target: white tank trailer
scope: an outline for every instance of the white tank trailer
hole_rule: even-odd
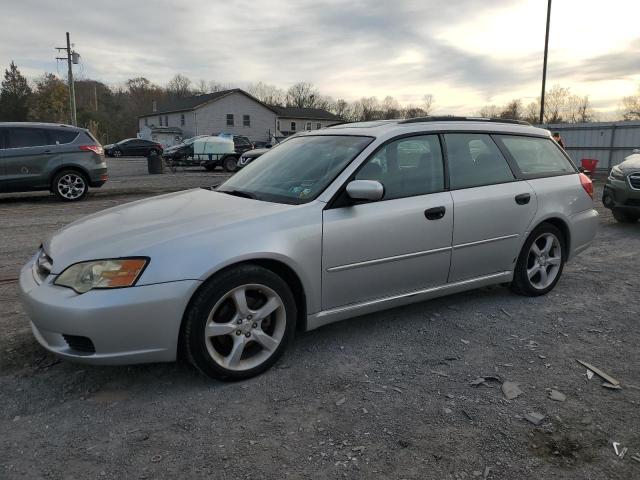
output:
[[[229,154],[233,154],[235,150],[234,143],[232,139],[219,136],[209,136],[207,137],[203,137],[196,140],[193,145],[194,151],[194,158],[196,159],[205,161],[210,160],[216,160],[223,155]]]

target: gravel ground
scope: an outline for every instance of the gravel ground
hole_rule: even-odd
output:
[[[58,361],[35,343],[17,298],[15,278],[21,265],[32,255],[43,237],[82,215],[161,192],[218,183],[222,176],[194,170],[148,177],[143,160],[112,160],[110,181],[79,204],[62,204],[46,194],[2,195],[0,204],[0,478],[262,478],[527,479],[531,478],[618,479],[640,478],[640,464],[631,458],[640,454],[640,335],[637,325],[639,313],[640,225],[619,225],[601,208],[600,230],[593,246],[565,268],[561,281],[552,293],[542,298],[520,298],[503,287],[488,288],[353,319],[300,335],[275,369],[249,381],[226,384],[205,379],[186,364],[159,364],[125,367],[93,367]],[[577,359],[588,361],[621,381],[622,390],[604,389],[597,375],[589,381]],[[508,401],[500,388],[503,381],[517,382],[523,394]],[[546,416],[537,427],[523,417],[532,411]],[[612,441],[629,448],[622,460],[615,455]],[[567,396],[565,401],[550,400],[549,392],[553,387]],[[478,376],[487,379],[483,385],[469,385]]]

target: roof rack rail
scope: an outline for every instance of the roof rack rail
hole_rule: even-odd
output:
[[[497,118],[475,117],[449,116],[430,116],[428,117],[418,117],[399,121],[398,124],[406,124],[428,122],[457,121],[478,121],[500,123],[517,124],[530,126],[530,123],[522,120],[504,119]]]

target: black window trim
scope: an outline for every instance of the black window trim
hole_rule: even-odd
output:
[[[35,127],[29,126],[9,126],[3,128],[6,128],[5,136],[5,140],[7,147],[3,150],[14,150],[28,148],[42,148],[47,147],[56,146],[56,144],[52,142],[52,138],[49,132],[46,127],[42,126]],[[11,146],[11,138],[10,131],[13,129],[18,129],[39,130],[44,133],[45,138],[47,143],[43,145],[36,145],[16,147]],[[74,140],[77,138],[77,134]]]
[[[438,132],[412,132],[396,136],[388,139],[377,147],[374,151],[365,158],[356,169],[334,194],[328,202],[324,210],[354,206],[359,204],[374,203],[399,200],[449,191],[448,170],[445,152],[443,148],[443,143]],[[442,161],[443,163],[444,189],[437,191],[421,194],[411,195],[390,199],[382,199],[374,202],[364,201],[355,201],[351,200],[346,197],[346,188],[347,184],[354,180],[357,174],[381,149],[394,142],[406,138],[427,136],[429,135],[437,137],[440,145]]]
[[[494,141],[498,146],[507,160],[512,166],[512,171],[514,168],[518,178],[522,180],[528,180],[561,176],[569,175],[573,175],[579,172],[575,164],[565,151],[552,138],[533,135],[528,135],[512,133],[493,132],[492,137],[495,136]],[[522,172],[514,157],[513,157],[508,149],[499,136],[508,136],[536,138],[551,141],[554,145],[568,161],[573,170],[572,172],[544,172],[528,174]]]

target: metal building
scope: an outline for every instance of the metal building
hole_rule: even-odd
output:
[[[559,132],[565,144],[565,148],[576,164],[580,166],[580,160],[584,158],[599,160],[597,171],[607,171],[613,166],[623,161],[625,157],[631,154],[634,149],[640,148],[640,121],[621,121],[619,122],[602,122],[567,124],[550,124],[541,126],[553,132]]]

